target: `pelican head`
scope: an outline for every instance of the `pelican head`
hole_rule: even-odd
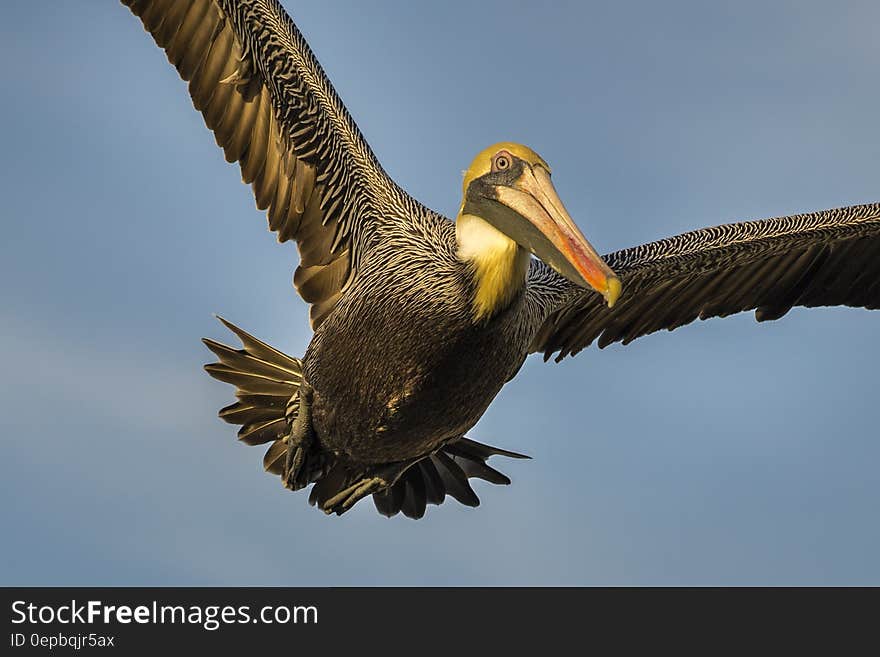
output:
[[[459,224],[468,218],[479,218],[520,247],[533,254],[573,283],[586,288],[590,288],[603,295],[609,307],[615,303],[621,291],[620,281],[583,235],[567,212],[552,183],[548,164],[530,148],[514,143],[498,143],[478,153],[464,176],[462,205],[459,215]]]

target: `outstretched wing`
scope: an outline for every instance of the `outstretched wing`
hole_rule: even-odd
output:
[[[301,258],[293,280],[296,289],[311,306],[311,326],[316,327],[333,308],[353,274],[379,223],[388,215],[389,196],[402,193],[381,168],[296,26],[276,0],[121,0],[137,15],[188,85],[195,108],[200,111],[229,162],[239,161],[244,182],[252,185],[258,209],[267,210],[269,226],[281,242],[296,239]]]
[[[621,278],[623,289],[619,302],[610,310],[596,292],[575,290],[547,268],[539,267],[533,274],[538,286],[562,301],[542,324],[533,343],[533,350],[544,352],[545,360],[558,351],[557,360],[577,353],[597,340],[600,349],[614,342],[628,343],[637,338],[662,329],[673,330],[698,318],[723,317],[746,310],[756,310],[757,321],[778,320],[794,306],[814,307],[839,305],[880,309],[880,203],[765,220],[725,225],[692,232],[607,255],[604,259]]]

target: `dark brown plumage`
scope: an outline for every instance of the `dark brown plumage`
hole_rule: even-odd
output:
[[[465,176],[462,209],[456,224],[417,203],[386,176],[292,21],[276,0],[125,0],[189,85],[190,94],[229,162],[237,162],[279,241],[295,240],[301,256],[293,284],[310,306],[314,337],[302,360],[289,357],[224,321],[242,342],[241,350],[205,340],[220,361],[205,367],[213,377],[236,386],[237,401],[219,412],[222,419],[241,426],[238,437],[248,445],[270,444],[263,465],[294,491],[312,485],[308,501],[328,512],[342,513],[369,494],[382,514],[422,517],[428,504],[441,504],[448,494],[466,506],[480,503],[468,481],[471,476],[506,485],[510,479],[485,463],[492,455],[522,457],[463,437],[533,350],[563,358],[598,340],[599,347],[707,318],[755,309],[759,320],[777,319],[794,306],[843,305],[880,308],[880,206],[875,204],[701,230],[608,255],[603,263],[569,219],[550,182],[549,166],[529,148],[501,143],[479,154]],[[529,259],[529,250],[548,263]]]

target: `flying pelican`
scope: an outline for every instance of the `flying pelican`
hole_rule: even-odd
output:
[[[138,17],[189,86],[191,97],[229,162],[239,162],[244,183],[253,185],[257,208],[268,211],[268,224],[280,242],[295,240],[301,257],[292,283],[310,307],[313,337],[302,360],[287,356],[225,320],[220,320],[242,341],[240,350],[204,339],[220,361],[205,367],[213,377],[236,386],[237,401],[219,412],[222,419],[241,426],[238,438],[250,445],[270,443],[263,465],[293,491],[312,485],[309,502],[328,513],[342,513],[370,494],[380,514],[423,517],[427,503],[440,504],[448,495],[469,506],[480,504],[467,479],[472,476],[503,485],[511,481],[485,462],[492,455],[523,457],[464,437],[531,352],[560,360],[597,342],[599,348],[704,319],[753,310],[759,322],[780,318],[794,306],[880,307],[880,203],[703,229],[600,257],[578,229],[552,185],[550,166],[532,150],[516,143],[498,143],[477,154],[464,176],[461,206],[454,222],[428,209],[404,192],[382,169],[295,25],[277,0],[122,0]]]

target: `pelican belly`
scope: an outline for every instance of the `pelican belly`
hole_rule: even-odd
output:
[[[317,330],[304,361],[306,377],[315,391],[312,423],[322,447],[362,463],[380,463],[408,459],[428,454],[450,439],[460,437],[477,422],[503,385],[517,371],[526,356],[529,339],[519,319],[524,300],[521,293],[502,314],[475,324],[472,314],[472,289],[465,284],[466,276],[447,276],[441,271],[433,278],[414,280],[402,275],[391,281],[386,270],[382,286],[365,284],[348,292],[339,307]]]

